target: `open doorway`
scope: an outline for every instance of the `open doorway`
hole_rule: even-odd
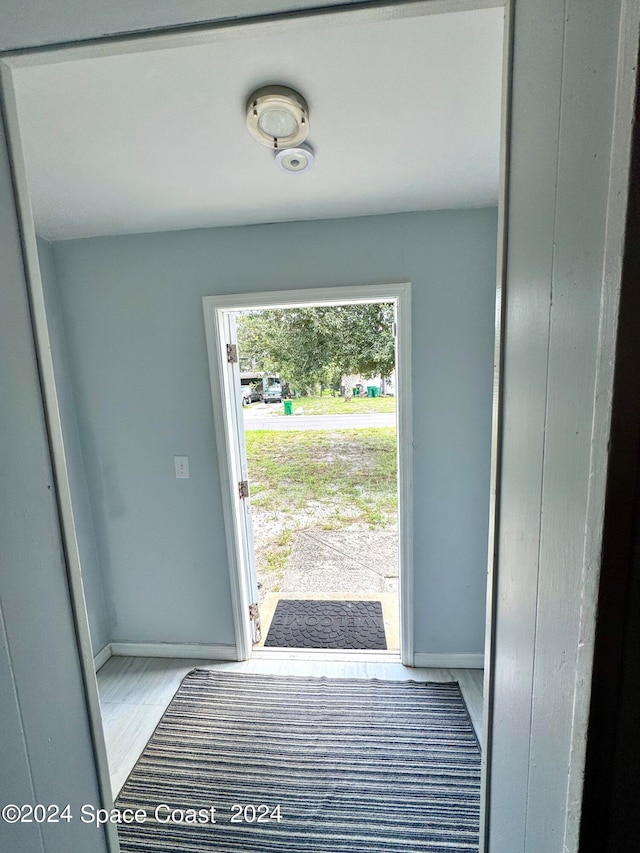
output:
[[[319,158],[314,183],[283,184],[267,158],[246,150],[235,170],[222,166],[204,201],[221,200],[223,179],[241,177],[214,211],[215,227],[194,229],[203,199],[195,199],[189,216],[179,206],[188,195],[179,181],[169,218],[147,219],[149,199],[120,211],[117,227],[129,233],[101,233],[87,241],[69,239],[40,220],[41,236],[54,242],[38,249],[53,256],[52,272],[62,293],[60,309],[72,363],[66,438],[73,437],[74,406],[78,406],[79,467],[86,466],[99,575],[108,605],[105,647],[93,639],[95,656],[148,657],[249,661],[257,635],[257,588],[248,533],[252,521],[241,484],[250,480],[240,448],[244,434],[238,377],[225,366],[233,315],[244,310],[392,302],[397,320],[396,358],[399,594],[398,643],[403,665],[420,667],[421,680],[451,680],[451,667],[480,674],[483,662],[486,531],[489,478],[498,162],[500,44],[502,35],[500,12],[479,10],[476,34],[448,32],[463,18],[434,16],[428,42],[439,47],[436,66],[461,38],[465,55],[490,32],[496,49],[481,85],[493,118],[481,135],[476,117],[469,124],[477,158],[486,160],[482,169],[470,163],[467,149],[452,158],[459,172],[445,194],[433,154],[420,182],[413,166],[423,152],[396,159],[395,169],[387,169],[388,133],[382,145],[372,126],[367,134],[374,161],[346,171],[343,147],[331,149],[325,123],[326,172]],[[155,66],[135,76],[140,83],[170,74],[176,55],[193,76],[192,92],[201,91],[202,71],[223,49],[215,39],[209,44],[128,53],[123,65]],[[375,34],[374,59],[388,56],[380,40],[402,51],[402,89],[424,74],[423,56],[430,55],[408,12],[393,21],[403,32],[388,40],[373,16],[359,36],[362,49]],[[335,67],[326,57],[342,50],[348,79],[373,65],[359,54],[354,67],[352,34],[331,19],[310,82]],[[413,537],[411,365],[426,378],[430,396],[422,401],[416,422],[422,435],[416,452],[421,525]],[[132,105],[118,100],[135,92],[120,83],[128,68],[96,58],[91,80],[104,91],[105,76],[114,85],[112,110],[124,124]],[[455,61],[449,78],[461,102],[454,111],[440,91],[433,101],[438,110],[463,124],[464,105],[475,116],[478,98],[471,94],[463,61]],[[50,81],[27,68],[18,101],[48,110]],[[200,299],[204,304],[216,430],[211,429]],[[70,62],[65,86],[82,85],[91,59]],[[369,676],[413,680],[417,673],[390,661],[389,668]],[[33,132],[41,117],[26,110],[21,126],[27,142],[42,138]],[[399,277],[415,278],[416,312],[411,315],[408,284],[379,284]],[[404,97],[405,120],[414,119],[418,92]],[[221,126],[215,120],[206,138],[206,165],[213,163],[208,146]],[[421,552],[419,586],[414,596],[413,554]],[[80,553],[77,564],[87,580],[90,560]],[[410,338],[411,323],[422,335],[414,352]],[[275,34],[286,36],[301,23],[293,20]],[[401,34],[416,38],[416,50],[408,52]],[[243,183],[247,162],[260,178]],[[73,517],[66,532],[79,551]],[[343,99],[331,98],[337,118],[343,113]],[[475,726],[482,714],[482,692],[472,719]],[[333,207],[323,206],[329,185],[334,195]],[[242,281],[261,293],[242,296]],[[295,245],[296,264],[282,264]],[[218,108],[230,112],[226,89]],[[134,155],[119,161],[139,164],[144,158]],[[329,73],[327,92],[339,89]],[[257,251],[243,252],[249,236]],[[239,199],[244,207],[225,220]],[[83,132],[94,125],[81,114]],[[453,529],[463,515],[464,534]],[[154,146],[161,137],[154,126],[151,133]],[[308,50],[300,67],[310,68]],[[441,124],[431,118],[432,136]],[[355,173],[372,174],[369,184]],[[478,50],[479,63],[491,52]],[[256,55],[248,49],[246,68]],[[407,70],[409,54],[417,68]],[[315,290],[298,290],[307,281]],[[385,71],[380,86],[392,78]]]
[[[572,656],[576,620],[566,603],[579,601],[582,589],[584,601],[590,601],[590,587],[584,577],[597,579],[597,570],[584,572],[578,556],[585,552],[587,562],[593,549],[583,548],[576,531],[591,528],[584,524],[579,501],[572,499],[583,494],[583,481],[589,483],[589,518],[601,514],[602,477],[597,477],[603,466],[597,458],[605,442],[606,427],[590,443],[588,427],[593,406],[585,403],[583,411],[590,415],[574,430],[587,440],[575,448],[561,439],[570,432],[573,438],[574,423],[567,420],[567,406],[552,404],[554,400],[569,401],[571,413],[579,416],[582,404],[587,398],[608,402],[611,395],[594,393],[590,375],[595,360],[592,356],[597,335],[597,312],[580,314],[582,322],[572,323],[577,311],[589,306],[588,280],[599,283],[602,264],[602,223],[605,217],[605,186],[610,159],[609,148],[614,85],[621,98],[616,97],[616,145],[612,159],[617,168],[612,171],[610,201],[617,197],[623,207],[621,151],[627,143],[627,133],[617,130],[630,126],[624,115],[625,94],[633,83],[630,63],[626,65],[627,53],[620,49],[617,79],[613,72],[616,54],[614,37],[618,28],[617,12],[619,5],[600,2],[587,9],[577,5],[569,21],[559,6],[553,15],[540,4],[521,15],[518,7],[512,82],[508,78],[506,89],[513,85],[515,107],[512,138],[504,137],[513,163],[513,192],[509,204],[509,224],[516,223],[515,240],[503,253],[509,269],[509,308],[506,319],[508,323],[504,404],[507,442],[495,442],[504,449],[502,479],[508,487],[501,490],[509,512],[500,511],[501,537],[496,551],[500,553],[500,582],[496,592],[496,613],[495,742],[493,752],[496,784],[492,792],[492,836],[516,847],[522,836],[544,848],[544,840],[560,837],[564,825],[568,846],[573,848],[582,766],[580,742],[584,732],[584,710],[588,701],[589,681],[589,633],[594,617],[588,609],[584,624],[588,630],[580,632],[579,655]],[[28,561],[19,563],[11,573],[16,582],[21,577],[18,614],[13,606],[5,610],[24,630],[9,632],[10,639],[25,640],[25,649],[47,649],[47,643],[55,645],[60,669],[78,673],[76,647],[53,627],[70,624],[56,603],[52,570],[42,583],[34,584],[31,572],[23,571]],[[110,49],[108,42],[101,39],[102,35],[114,36],[111,44],[117,44],[121,33],[130,33],[134,28],[169,27],[177,23],[168,12],[161,20],[150,11],[143,10],[134,21],[124,14],[103,22],[89,15],[76,27],[64,18],[39,20],[22,27],[19,37],[15,25],[4,45],[23,47],[22,57],[31,62],[39,46],[45,45],[46,41],[69,44],[71,39],[96,37],[96,47],[106,52]],[[38,723],[50,718],[49,703],[35,714],[37,699],[23,698],[40,694],[29,689],[32,683],[48,683],[50,699],[62,698],[64,709],[75,709],[82,701],[78,690],[67,690],[67,682],[60,682],[57,694],[46,676],[47,654],[39,654],[26,666],[26,674],[16,667],[16,681],[25,719]],[[40,338],[41,322],[38,318],[38,276],[34,272],[32,223],[20,165],[20,144],[13,147],[12,164],[17,174],[14,178],[20,197],[24,257],[29,269],[31,295],[35,305],[35,324]],[[26,303],[19,257],[20,241],[14,223],[10,189],[6,187],[8,235],[12,248],[7,270],[10,282],[19,285],[21,311]],[[43,788],[55,772],[70,740],[61,736],[50,744],[49,774],[39,771],[37,762],[31,762],[37,771],[38,783]],[[21,464],[9,470],[15,490],[16,504],[22,491],[31,499],[28,486],[35,481]],[[9,335],[12,346],[16,337],[26,345],[31,343],[29,324],[12,306],[9,322],[16,325],[15,336]],[[50,633],[38,639],[31,636],[33,620],[24,617],[42,611],[43,605],[49,616]],[[532,340],[539,340],[549,359],[540,366],[522,355],[522,347]],[[526,490],[544,497],[546,522],[542,528],[538,508],[531,502],[524,504],[517,499],[518,490]],[[637,44],[635,22],[629,28],[629,8],[619,31],[628,33],[626,44],[635,56]],[[47,372],[47,341],[40,349],[41,379],[46,395],[50,396],[50,378]],[[78,618],[79,644],[86,671],[90,653],[82,618]],[[560,567],[554,559],[546,561],[552,566],[548,571],[533,561],[543,553],[569,555]],[[40,401],[32,378],[25,369],[25,400],[28,392],[41,415]],[[553,312],[535,310],[540,292],[546,297],[554,287]],[[15,393],[16,406],[7,405],[14,417],[13,428],[18,435],[23,396]],[[6,85],[5,117],[12,125],[12,81],[9,73]],[[40,534],[34,522],[29,538],[45,551],[49,543],[48,535]],[[565,797],[566,770],[571,752],[571,782],[576,776],[577,786],[570,786],[570,795]],[[57,468],[59,464],[59,430],[50,427]],[[595,448],[595,470],[587,464],[584,444]],[[607,260],[609,247],[613,259],[620,257],[612,248],[617,235],[614,227],[612,237],[607,234]],[[77,725],[78,735],[74,758],[82,759],[82,729]],[[618,282],[615,270],[611,276],[607,275],[605,297]],[[544,468],[544,490],[535,486],[533,475],[536,468],[539,475]],[[79,769],[94,770],[89,756],[76,762]],[[270,3],[257,12],[265,14],[280,11],[278,4]],[[578,687],[571,689],[576,666],[571,663],[574,656],[578,659]],[[572,521],[563,510],[574,503],[578,507]],[[30,429],[40,425],[40,417],[33,417],[23,426]],[[551,543],[551,548],[542,547],[537,527],[546,531],[544,542]],[[599,385],[607,390],[610,373],[604,370],[604,379],[598,378]],[[40,465],[41,479],[48,478],[47,459]],[[67,545],[73,544],[73,537],[68,534],[63,502],[63,521],[67,529],[65,539]],[[179,21],[200,23],[196,12]],[[538,464],[537,443],[544,449],[543,464]],[[63,577],[56,572],[56,583],[65,594]],[[557,666],[553,656],[559,648],[563,665]],[[76,776],[78,791],[82,788],[84,780],[79,772]],[[243,11],[250,15],[259,4],[252,3]],[[603,310],[601,328],[607,329],[607,313]],[[72,557],[69,574],[73,591],[74,570]],[[572,498],[567,503],[558,478]],[[52,104],[52,110],[66,127],[66,121]],[[565,280],[581,286],[562,289]],[[556,737],[555,747],[548,739],[552,728]],[[612,217],[606,216],[607,228],[616,217],[614,208]],[[596,424],[601,421],[597,405],[594,412]],[[64,487],[64,477],[58,474],[57,485]],[[563,295],[571,298],[556,300],[556,289]],[[50,147],[52,139],[44,132],[45,144]],[[68,726],[73,727],[75,719],[68,715]],[[523,781],[521,785],[513,784],[515,775]],[[19,27],[25,22],[17,18],[12,22]],[[565,800],[570,803],[564,822]],[[532,280],[540,283],[540,287],[531,288]],[[618,108],[618,100],[623,104],[622,117]],[[603,365],[609,350],[604,346]],[[601,86],[590,85],[599,79],[603,82]],[[428,4],[440,10],[443,4]],[[420,103],[429,101],[426,92]],[[559,477],[546,476],[555,470]],[[394,15],[401,8],[394,3]],[[604,298],[601,303],[606,307],[610,302]],[[548,464],[546,447],[551,450]],[[468,4],[460,3],[459,8],[468,8]],[[517,651],[517,657],[512,654],[512,645]],[[586,217],[579,215],[584,211],[590,211]],[[559,458],[564,465],[553,464]],[[582,61],[589,58],[589,68]],[[514,599],[514,589],[521,594]],[[3,58],[3,75],[7,69]],[[61,169],[64,181],[68,175]],[[595,523],[596,537],[600,528]],[[112,173],[105,168],[109,180]],[[543,227],[527,227],[542,223]],[[536,62],[543,55],[546,61]],[[519,605],[525,601],[527,610]],[[545,599],[545,588],[550,590]],[[560,360],[562,369],[556,369]]]
[[[300,592],[294,600],[328,600],[340,593],[339,601],[361,600],[378,602],[383,620],[382,627],[388,630],[396,655],[400,652],[403,658],[412,653],[411,596],[412,569],[408,533],[411,529],[411,457],[410,328],[410,284],[397,284],[289,292],[205,297],[203,301],[216,434],[225,438],[218,442],[219,464],[226,471],[229,488],[224,498],[228,546],[231,550],[230,579],[235,606],[238,658],[247,659],[258,644],[264,646],[278,602],[287,589],[273,588],[264,597],[268,623],[263,625],[259,615],[261,599],[258,583],[251,503],[251,478],[247,455],[246,425],[237,334],[237,317],[243,313],[270,310],[306,310],[330,306],[347,306],[387,305],[392,319],[394,394],[391,433],[383,433],[382,441],[388,450],[390,440],[394,447],[395,484],[393,507],[395,519],[387,519],[394,527],[397,592],[394,588],[394,566],[388,571],[389,589],[385,591],[385,576],[372,578],[378,589],[355,598],[357,589],[341,571],[343,561],[334,559],[330,563],[333,575],[343,574],[324,598],[316,594],[318,573],[305,567],[311,579],[306,581],[293,571],[286,580],[292,593]],[[281,404],[283,412],[281,424],[288,433],[305,415],[293,415],[295,398]],[[319,513],[335,514],[337,500],[326,501],[319,508]],[[350,615],[347,610],[338,614],[340,627],[345,626]],[[291,613],[286,626],[296,625],[295,613]],[[319,613],[310,613],[311,625],[315,625]],[[300,386],[301,374],[295,374],[291,379]],[[341,407],[350,403],[344,396],[338,399]],[[341,485],[328,481],[326,491]],[[284,576],[271,582],[277,587]]]
[[[394,308],[390,302],[242,312],[237,317],[238,357],[241,381],[258,374],[249,397],[241,389],[254,548],[262,637],[256,648],[340,650],[399,650],[397,526],[397,481]],[[261,386],[261,399],[254,400]]]
[[[229,471],[227,518],[233,519],[235,568],[231,576],[241,620],[239,657],[248,657],[253,649],[390,652],[392,658],[411,653],[403,644],[410,635],[411,430],[410,349],[408,322],[410,285],[375,285],[367,289],[367,301],[354,288],[299,291],[295,302],[286,294],[226,298],[206,297],[204,304],[214,409],[225,438],[220,464]]]

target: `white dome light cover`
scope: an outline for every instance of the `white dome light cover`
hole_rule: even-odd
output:
[[[280,150],[297,146],[307,138],[309,131],[308,107],[304,98],[297,92],[287,87],[276,85],[269,85],[256,90],[247,101],[247,126],[252,136],[261,144],[276,150]]]
[[[290,174],[297,174],[309,171],[313,166],[315,162],[315,156],[313,150],[307,145],[300,145],[302,146],[278,150],[275,156],[276,165],[280,171]]]

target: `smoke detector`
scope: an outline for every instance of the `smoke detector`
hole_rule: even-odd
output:
[[[301,95],[288,87],[277,85],[269,85],[261,88],[252,93],[247,102],[246,120],[248,129],[253,138],[261,144],[277,151],[294,148],[304,142],[309,132],[309,119],[307,102]],[[288,171],[296,171],[296,169],[284,169]]]
[[[313,151],[309,145],[303,144],[298,147],[288,148],[277,151],[275,157],[276,166],[282,171],[290,174],[308,171],[313,167],[315,160],[315,156]]]

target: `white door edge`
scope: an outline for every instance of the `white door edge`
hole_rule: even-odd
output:
[[[237,503],[234,499],[236,485],[233,481],[231,461],[233,425],[229,406],[223,404],[225,397],[225,373],[226,363],[221,356],[225,340],[222,314],[206,296],[203,301],[206,339],[211,387],[215,436],[222,495],[222,505],[230,583],[233,618],[237,656],[238,661],[249,659],[251,652],[250,630],[248,608],[245,604],[248,598],[240,563],[240,546],[236,538],[236,523]]]

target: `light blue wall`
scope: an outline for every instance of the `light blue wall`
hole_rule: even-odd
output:
[[[233,644],[234,638],[201,299],[203,295],[409,280],[413,283],[412,333],[413,337],[416,652],[479,652],[483,650],[488,511],[497,216],[494,209],[424,213],[66,241],[53,246],[81,438],[109,613],[114,613],[112,640]],[[190,456],[191,480],[174,479],[173,454]]]
[[[51,244],[39,238],[37,242],[40,269],[45,300],[53,364],[65,446],[75,524],[83,576],[83,583],[93,650],[96,655],[111,639],[110,621],[106,611],[102,576],[97,554],[90,500],[88,491],[77,423],[74,396],[70,381],[68,361]]]

